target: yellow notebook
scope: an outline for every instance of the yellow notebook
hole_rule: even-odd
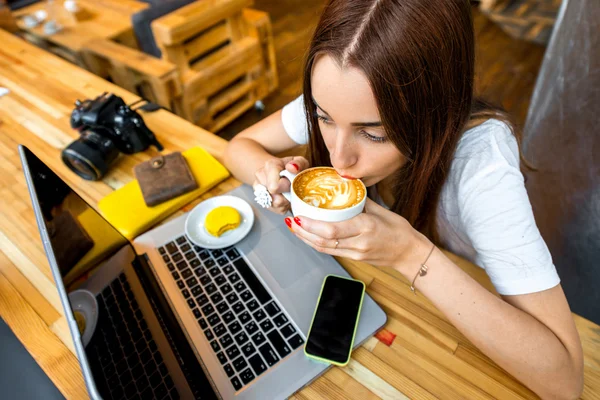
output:
[[[152,207],[147,207],[137,180],[132,181],[111,193],[99,201],[98,205],[102,215],[126,237],[131,240],[147,230],[161,220],[165,218],[205,192],[211,189],[230,175],[227,169],[205,150],[199,147],[195,147],[181,153],[185,158],[192,173],[198,184],[198,188],[192,191]]]

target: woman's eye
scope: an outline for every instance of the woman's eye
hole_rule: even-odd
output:
[[[331,124],[332,122],[331,120],[324,116],[320,115],[317,114],[317,119],[327,125],[327,124]]]
[[[370,140],[377,143],[382,143],[387,141],[387,138],[385,137],[377,136],[370,134],[367,132],[363,130],[361,130],[360,133],[369,140]]]

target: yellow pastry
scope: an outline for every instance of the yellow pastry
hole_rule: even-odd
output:
[[[235,208],[228,206],[220,206],[210,211],[207,215],[204,223],[208,233],[215,237],[219,237],[224,233],[230,230],[236,229],[241,224],[241,217],[239,213]]]

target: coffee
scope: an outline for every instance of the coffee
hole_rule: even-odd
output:
[[[309,169],[298,174],[293,183],[293,189],[296,194],[301,200],[310,205],[320,208],[337,210],[352,207],[359,204],[364,198],[366,194],[366,190],[364,184],[359,180],[351,180],[343,178],[332,168],[323,167]]]

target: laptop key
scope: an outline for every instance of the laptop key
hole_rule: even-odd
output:
[[[233,337],[238,345],[242,345],[248,341],[249,340],[247,335],[245,332],[241,332],[237,335]]]
[[[210,295],[216,291],[217,289],[217,288],[212,282],[205,287],[205,291]]]
[[[211,330],[210,329],[206,329],[204,332],[207,339],[208,340],[210,341],[214,339],[214,336]]]
[[[187,301],[188,306],[192,309],[196,307],[196,304],[193,298],[189,298]]]
[[[229,294],[233,290],[231,286],[228,283],[222,286],[221,287],[221,292],[225,295]]]
[[[193,246],[195,251],[198,252],[200,252],[205,249],[199,246],[195,245]]]
[[[202,278],[206,273],[206,270],[204,268],[200,267],[194,270],[195,273],[198,278]],[[202,283],[202,280],[201,281]]]
[[[186,237],[184,236],[180,236],[180,237],[176,239],[177,244],[181,245],[185,243],[187,243]]]
[[[216,306],[217,311],[222,314],[227,311],[229,310],[229,305],[224,301],[223,301]]]
[[[205,264],[206,268],[210,268],[209,269],[215,266],[216,264],[216,262],[212,259],[207,259],[205,262]]]
[[[220,286],[226,283],[227,282],[226,277],[221,274],[215,278],[215,283]]]
[[[205,260],[210,258],[210,255],[207,250],[203,250],[198,253],[200,254],[198,254],[201,259],[201,260],[205,261]]]
[[[204,274],[200,279],[201,284],[204,286],[208,285],[211,281],[210,276],[209,278],[208,274]]]
[[[228,364],[224,366],[224,369],[228,377],[234,376],[235,372],[231,366],[231,365]]]
[[[284,326],[281,330],[282,335],[286,338],[288,338],[295,333],[296,333],[295,329],[293,328],[291,324],[287,324],[289,325]]]
[[[164,261],[165,262],[169,262],[170,260],[169,256],[165,254],[165,255],[162,256],[162,257]]]
[[[244,326],[249,335],[253,335],[256,331],[257,332],[259,328],[258,328],[257,324],[253,321]]]
[[[248,360],[253,370],[257,376],[258,376],[267,370],[267,367],[265,363],[261,358],[260,355],[257,354],[253,356]]]
[[[195,268],[201,265],[201,261],[196,258],[194,258],[190,260],[190,264],[192,268]]]
[[[251,318],[250,314],[246,311],[238,316],[242,324],[245,324],[251,320]]]
[[[214,340],[210,343],[212,348],[214,352],[218,352],[220,349],[220,347],[217,341],[215,340]]]
[[[265,306],[265,309],[269,316],[273,317],[281,311],[280,309],[274,301]]]
[[[197,285],[198,283],[198,279],[197,281],[196,277],[192,276],[192,277],[186,280],[186,282],[187,286],[191,288]]]
[[[234,345],[235,346],[232,346],[226,350],[226,353],[230,360],[235,360],[241,353],[238,347]]]
[[[187,279],[194,275],[193,274],[192,270],[188,268],[189,269],[186,269],[181,272],[181,277],[182,275],[183,279]]]
[[[240,377],[245,385],[252,381],[255,377],[254,373],[252,372],[250,368],[249,368],[240,373]]]
[[[236,334],[242,329],[241,324],[240,326],[239,322],[235,321],[229,325],[228,326],[230,332],[235,335]]]
[[[226,296],[226,298],[230,305],[238,301],[239,298],[238,297],[236,293],[233,292]]]
[[[246,290],[240,294],[240,297],[246,302],[253,298],[253,297],[249,290]]]
[[[170,271],[174,271],[175,269],[174,265],[172,263],[168,262],[167,261],[167,266]]]
[[[174,262],[178,262],[182,260],[183,259],[183,255],[181,253],[177,252],[174,254],[172,254],[172,259]]]
[[[203,293],[203,292],[202,288],[198,285],[194,287],[193,287],[191,291],[192,295],[195,297],[196,297]]]
[[[187,265],[186,261],[179,261],[176,265],[178,270],[181,271],[187,268],[188,265]]]
[[[221,267],[222,267],[228,264],[228,260],[224,257],[220,257],[222,258],[217,259],[217,264]]]
[[[279,326],[279,328],[288,322],[288,320],[284,314],[279,314],[278,316],[273,319],[273,321],[278,328]]]
[[[266,318],[266,316],[265,312],[261,309],[259,309],[259,310],[253,313],[253,315],[255,319],[257,322],[261,322],[262,320]]]
[[[229,275],[228,280],[229,278],[230,282],[235,284],[237,282],[241,280],[240,276],[236,273],[233,274]]]
[[[202,311],[205,316],[209,316],[210,315],[214,312],[214,307],[210,304],[208,304],[203,307],[202,306]]]
[[[242,384],[241,383],[237,377],[235,377],[231,379],[231,382],[233,386],[236,391],[240,390],[242,388]]]
[[[221,249],[215,249],[210,251],[212,255],[215,259],[221,257],[223,253]]]
[[[223,324],[219,324],[213,328],[213,331],[217,337],[219,337],[225,333],[227,332],[227,330]]]
[[[283,358],[292,352],[290,348],[283,339],[277,330],[273,330],[267,334],[268,338],[273,345],[278,354]]]
[[[185,253],[186,252],[190,250],[191,248],[190,244],[188,243],[186,243],[182,246],[181,246],[180,250]]]
[[[279,358],[269,343],[265,343],[265,344],[259,347],[259,351],[265,360],[268,366],[273,366],[279,359]]]
[[[193,311],[194,316],[197,318],[201,318],[202,315],[199,309],[197,308],[196,307]]]
[[[165,248],[163,247],[159,247],[158,250],[161,255],[164,255],[166,252]]]
[[[223,268],[223,272],[227,275],[228,275],[234,271],[234,269],[232,265],[228,265]]]
[[[224,322],[228,324],[235,319],[235,318],[234,314],[230,311],[222,315]]]
[[[175,280],[181,279],[180,278],[180,276],[178,272],[177,271],[173,271],[175,272],[172,272],[172,275]]]
[[[219,339],[219,343],[220,342],[222,347],[225,348],[229,347],[233,342],[233,340],[230,334],[226,334]]]
[[[190,251],[186,253],[185,252],[185,257],[188,261],[194,258],[195,258],[195,253],[191,251]]]
[[[242,348],[242,352],[244,355],[244,356],[248,357],[253,354],[256,350],[252,343],[248,342]]]
[[[288,343],[293,347],[291,348],[296,349],[304,343],[303,339],[301,338],[299,334],[294,335],[296,336],[291,337],[288,341]]]
[[[247,303],[246,306],[251,312],[252,312],[259,308],[259,305],[257,301],[253,299],[253,300]]]
[[[232,306],[233,310],[238,314],[244,311],[245,310],[244,306],[242,302],[238,302]]]
[[[226,363],[227,363],[227,359],[224,353],[223,352],[219,352],[217,355],[217,357],[222,365]]]
[[[231,260],[233,261],[234,260],[240,256],[239,252],[234,248],[232,248],[226,252],[227,257]]]
[[[246,360],[242,357],[241,356],[239,357],[233,361],[233,366],[236,371],[239,372],[241,371],[249,365],[247,364]]]
[[[241,282],[236,283],[234,287],[238,293],[242,292],[243,291],[247,288],[246,287],[244,283],[240,281]]]
[[[200,326],[203,330],[207,328],[208,326],[208,325],[205,319],[201,318],[198,321],[198,322]]]
[[[214,326],[220,323],[221,322],[219,317],[217,313],[215,313],[208,317],[207,320],[209,324],[209,325]]]
[[[223,297],[221,293],[219,292],[217,292],[210,296],[210,297],[213,303],[217,304],[218,303],[223,300]]]
[[[219,267],[216,266],[209,269],[209,273],[210,273],[212,277],[214,277],[220,274],[221,274],[221,269],[220,271]]]
[[[177,286],[181,289],[185,288],[185,282],[182,280],[178,280],[177,282]]]
[[[197,302],[199,307],[202,307],[208,303],[208,298],[206,294],[199,295],[196,299]]]

